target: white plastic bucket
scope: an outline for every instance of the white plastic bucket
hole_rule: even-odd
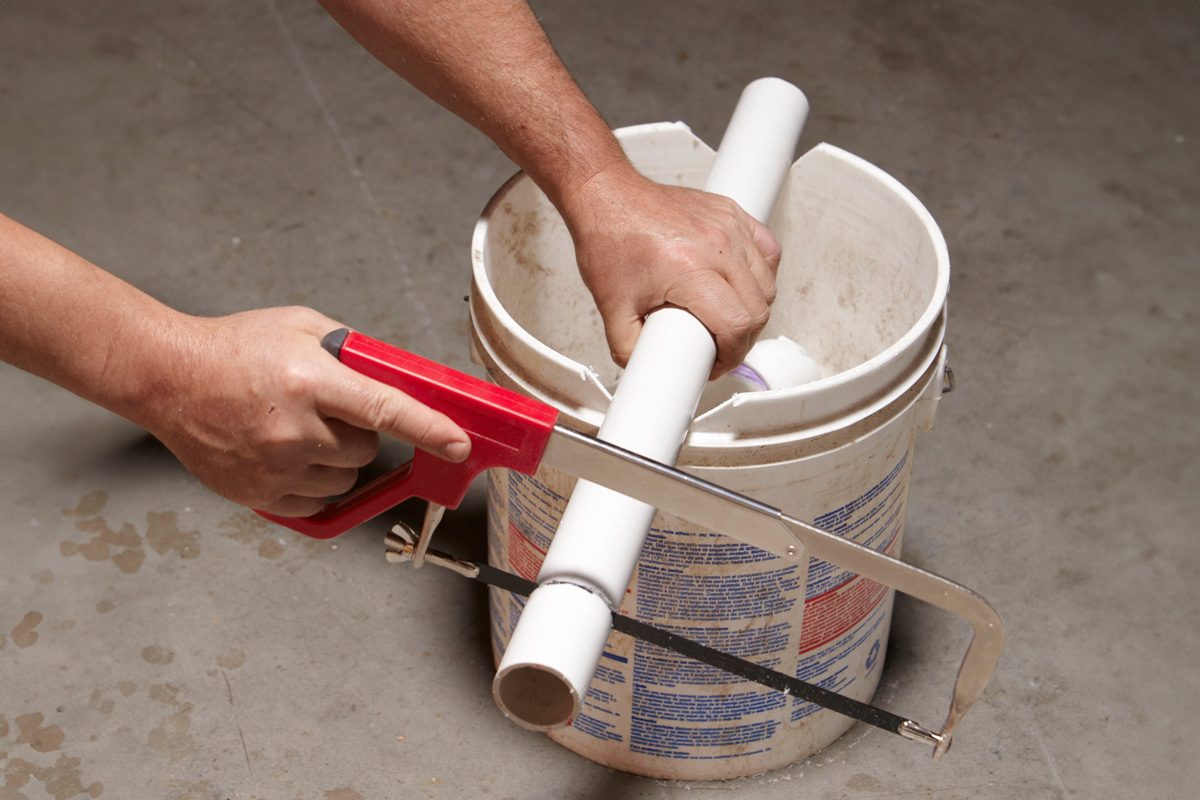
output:
[[[680,467],[890,554],[899,555],[915,434],[932,426],[945,366],[944,329],[949,267],[943,237],[927,211],[903,186],[875,167],[832,146],[819,145],[793,164],[770,224],[784,251],[768,336],[784,335],[802,344],[828,370],[825,378],[792,388],[741,394],[697,417],[678,462]],[[891,616],[892,592],[828,563],[810,560],[806,587],[800,569],[755,548],[659,513],[621,612],[864,701],[872,696],[881,674]],[[744,776],[787,765],[826,746],[849,728],[852,720],[616,633],[610,637],[580,716],[549,736],[577,753],[617,769],[656,777],[700,780]],[[471,308],[473,354],[494,381],[557,406],[563,423],[593,433],[601,421],[620,370],[611,363],[599,316],[575,268],[571,239],[558,213],[529,179],[518,174],[492,198],[474,233]],[[546,468],[533,477],[497,470],[489,474],[489,558],[494,565],[534,579],[572,488],[572,477]],[[715,154],[679,122],[625,128],[617,133],[636,166],[656,181],[701,187]],[[520,613],[523,599],[493,588],[491,595],[492,646],[498,662]]]

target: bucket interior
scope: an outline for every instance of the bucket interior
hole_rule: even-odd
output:
[[[621,370],[610,358],[601,318],[576,266],[573,243],[561,216],[541,191],[527,177],[514,182],[490,216],[484,258],[490,285],[502,307],[522,329],[551,349],[592,369],[611,393],[617,383]]]
[[[940,232],[920,203],[899,183],[867,162],[829,145],[818,145],[793,164],[769,224],[784,250],[777,278],[778,293],[764,337],[787,336],[800,344],[822,365],[822,378],[804,386],[758,393],[757,403],[774,394],[793,408],[804,405],[825,415],[844,412],[854,403],[878,396],[926,368],[931,350],[926,338],[943,309],[948,281],[948,261]],[[505,323],[515,336],[532,338],[588,370],[611,392],[619,380],[620,369],[611,361],[599,314],[577,271],[571,238],[557,211],[531,181],[523,177],[508,184],[493,201],[477,261],[500,309],[491,309],[512,319]],[[702,186],[715,154],[683,126],[658,125],[624,129],[621,138],[635,165],[656,181],[695,187]],[[728,402],[705,415],[696,430],[746,430],[745,408],[739,419]],[[577,383],[586,369],[570,374],[562,383]],[[728,405],[728,422],[718,419]],[[918,352],[926,361],[917,366]]]

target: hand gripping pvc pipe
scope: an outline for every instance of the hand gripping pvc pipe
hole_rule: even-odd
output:
[[[579,711],[611,629],[611,611],[618,609],[635,567],[656,509],[593,483],[580,480],[572,494],[538,576],[539,588],[530,596],[507,647],[493,684],[493,694],[501,710],[516,723],[533,730],[547,730],[567,724]],[[667,464],[674,465],[717,355],[712,334],[695,318],[682,309],[664,308],[649,314],[599,431],[599,438]],[[807,99],[797,87],[777,78],[762,78],[746,86],[724,135],[705,189],[734,199],[746,212],[765,224],[788,172],[808,111]]]

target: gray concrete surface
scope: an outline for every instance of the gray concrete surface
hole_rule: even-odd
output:
[[[817,756],[763,777],[716,785],[659,782],[611,772],[505,722],[491,703],[484,592],[436,571],[402,575],[380,558],[382,522],[325,545],[278,531],[199,487],[162,448],[129,424],[10,367],[0,375],[0,798],[343,799],[409,797],[580,798],[1108,798],[1180,796],[1200,779],[1191,726],[1199,716],[1197,602],[1197,322],[1200,197],[1200,8],[1193,2],[782,2],[541,2],[535,6],[568,65],[613,125],[680,118],[715,144],[741,84],[771,72],[801,83],[814,103],[805,146],[828,140],[889,170],[925,202],[946,232],[953,264],[950,338],[960,389],[943,403],[938,430],[919,445],[905,557],[976,587],[1005,615],[1011,637],[997,676],[942,763],[902,739],[859,727]],[[512,168],[486,140],[388,74],[310,2],[6,2],[0,3],[0,208],[176,306],[205,315],[289,302],[310,304],[353,325],[464,369],[468,240],[477,212]],[[924,720],[939,720],[965,633],[942,616],[901,600],[880,702]],[[477,491],[449,523],[459,549],[480,552],[484,510]]]

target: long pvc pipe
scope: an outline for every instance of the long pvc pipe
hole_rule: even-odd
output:
[[[568,723],[579,711],[611,629],[611,611],[620,607],[656,509],[587,481],[578,481],[538,576],[539,588],[531,594],[504,654],[493,685],[494,698],[507,716],[522,726],[536,730],[548,730]],[[649,314],[599,431],[598,437],[669,465],[675,463],[715,359],[715,343],[707,328],[683,309],[665,308]],[[746,86],[724,135],[705,189],[730,198],[765,225],[789,169],[808,111],[808,101],[798,88],[777,78],[762,78]]]

